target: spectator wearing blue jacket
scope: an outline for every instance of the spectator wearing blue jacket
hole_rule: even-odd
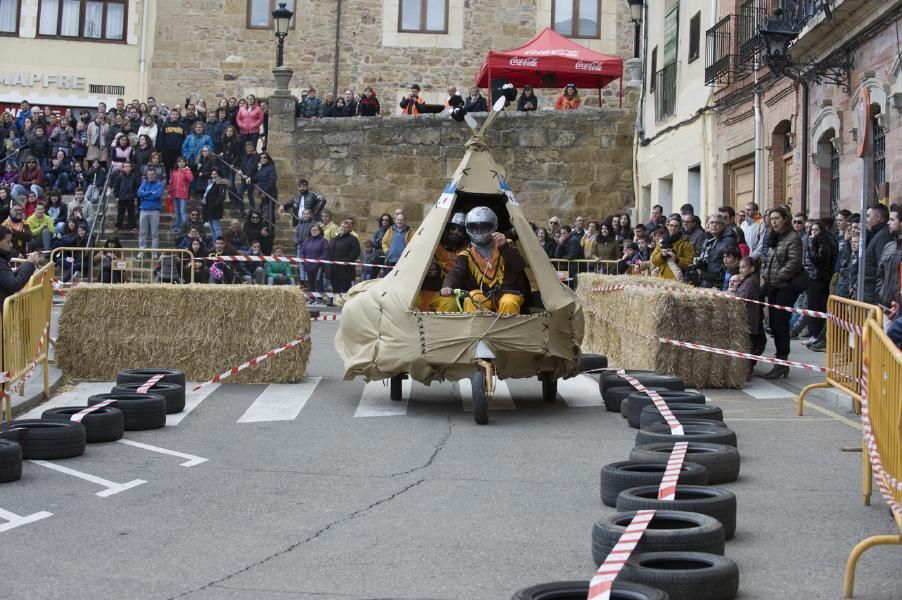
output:
[[[146,172],[147,179],[140,186],[137,193],[139,203],[140,215],[139,223],[140,225],[138,245],[142,252],[137,255],[139,259],[143,258],[143,252],[146,248],[148,232],[151,237],[153,256],[156,260],[159,241],[159,230],[160,212],[162,207],[163,187],[162,183],[158,180],[156,170],[151,169]]]
[[[181,147],[181,155],[189,165],[195,164],[198,160],[201,150],[205,145],[213,149],[214,145],[210,136],[204,132],[204,125],[200,122],[195,122],[191,133],[184,140]]]

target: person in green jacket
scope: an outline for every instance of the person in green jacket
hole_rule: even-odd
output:
[[[25,220],[25,224],[30,228],[33,236],[29,249],[33,251],[40,249],[48,252],[51,248],[52,237],[55,232],[54,222],[52,218],[46,214],[44,203],[38,202],[35,206],[35,211],[29,218]]]
[[[265,274],[267,285],[295,285],[295,280],[292,276],[292,265],[288,262],[280,262],[268,261],[265,265]],[[282,249],[276,246],[273,250],[273,257],[282,257]]]

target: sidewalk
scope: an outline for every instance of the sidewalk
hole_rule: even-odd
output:
[[[43,394],[43,365],[38,365],[26,383],[23,396],[10,389],[12,411],[12,415],[14,419],[19,415],[31,409],[45,401]],[[49,367],[49,385],[51,398],[62,384],[63,378],[63,372],[52,363]],[[52,310],[51,325],[51,338],[55,339],[58,334],[57,322],[62,307],[55,305]],[[54,354],[54,347],[51,343],[49,353],[52,362]]]

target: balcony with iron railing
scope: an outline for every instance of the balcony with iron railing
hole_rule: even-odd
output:
[[[675,114],[677,69],[677,62],[672,62],[664,67],[655,74],[656,79],[655,98],[656,120],[661,121]]]

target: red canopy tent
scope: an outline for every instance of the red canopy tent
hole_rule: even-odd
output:
[[[621,97],[622,90],[623,61],[619,57],[602,54],[580,45],[547,27],[523,46],[507,51],[489,51],[476,77],[477,86],[491,89],[491,80],[502,79],[510,82],[518,88],[528,84],[538,88],[562,88],[567,84],[573,84],[579,88],[600,89],[616,79],[621,78]]]

